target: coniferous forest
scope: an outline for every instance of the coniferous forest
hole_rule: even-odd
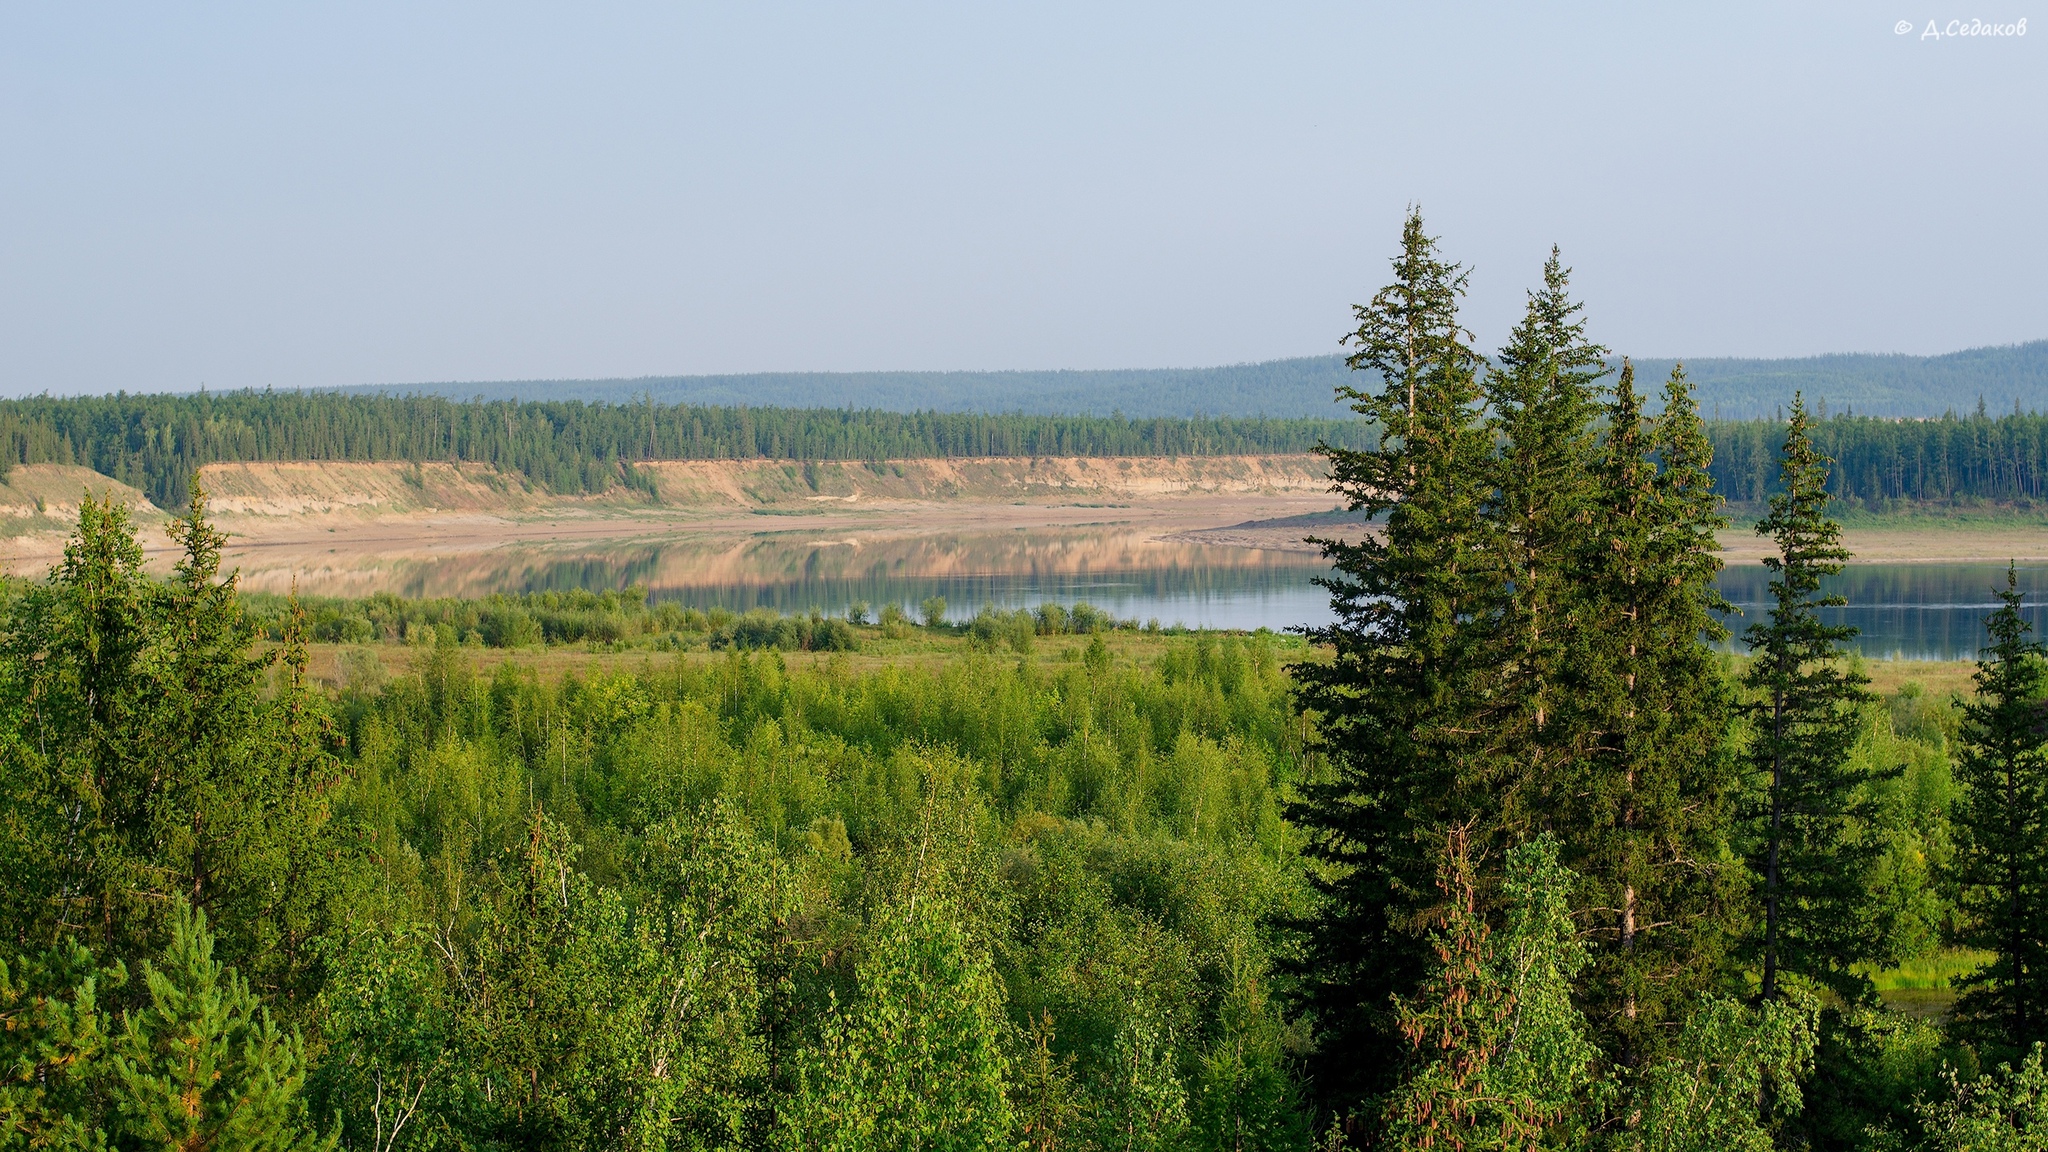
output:
[[[970,413],[566,401],[452,400],[434,395],[244,392],[0,400],[0,482],[14,464],[81,464],[134,487],[162,508],[185,505],[195,469],[218,462],[315,461],[459,462],[486,464],[561,495],[638,490],[651,500],[654,487],[633,469],[636,463],[684,459],[881,460],[944,457],[1174,456],[1307,453],[1320,444],[1355,450],[1376,442],[1377,428],[1365,418],[1145,417]],[[2048,497],[2048,413],[1987,414],[1980,404],[1975,412],[1929,420],[1886,419],[1841,412],[1812,422],[1808,436],[1835,464],[1827,474],[1827,489],[1844,510],[1877,513],[1977,505],[2038,509]],[[1758,513],[1779,484],[1777,457],[1787,427],[1783,419],[1705,421],[1716,491],[1743,513]],[[1662,398],[1649,388],[1652,411]]]
[[[1458,316],[1466,274],[1411,215],[1387,284],[1356,311],[1347,402],[1370,437],[1325,446],[1339,492],[1385,531],[1325,545],[1334,623],[1295,636],[1149,633],[1060,609],[945,620],[671,620],[633,597],[348,606],[245,601],[190,475],[172,574],[148,575],[127,509],[87,498],[62,562],[0,604],[0,1148],[407,1149],[2022,1149],[2047,1147],[2048,665],[2010,584],[1988,618],[1972,693],[1940,700],[1910,685],[1882,693],[1822,612],[1845,554],[1835,516],[1845,442],[1793,398],[1755,499],[1772,582],[1766,610],[1735,618],[1713,590],[1727,486],[1688,379],[1611,372],[1554,255],[1502,349],[1476,349]],[[1904,1013],[1878,994],[1886,974],[1948,963],[1963,991],[1945,1015]],[[314,678],[312,645],[403,634],[404,662],[346,661],[340,680]],[[524,654],[601,640],[645,659],[544,671]],[[1709,648],[1732,631],[1746,655]]]

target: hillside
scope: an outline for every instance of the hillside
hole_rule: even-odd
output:
[[[783,514],[943,501],[1119,500],[1229,493],[1326,493],[1327,479],[1321,460],[1306,456],[1245,457],[925,459],[875,462],[659,461],[639,465],[645,487],[588,495],[555,495],[484,464],[314,463],[239,463],[210,465],[200,471],[216,513],[227,518],[304,517],[355,518],[434,513],[465,513],[507,517],[644,512],[652,508],[674,513],[752,511]]]
[[[836,372],[646,377],[634,379],[449,382],[365,387],[346,391],[431,394],[460,399],[573,399],[627,403],[647,397],[668,404],[850,408],[907,411],[1154,416],[1331,416],[1335,387],[1356,381],[1337,355],[1205,368],[983,372]],[[1922,416],[1973,412],[1981,398],[1994,414],[2014,408],[2048,409],[2048,340],[2012,346],[1977,348],[1939,356],[1839,354],[1793,359],[1696,358],[1685,361],[1706,413],[1732,419],[1769,415],[1798,391],[1836,411],[1848,408],[1867,415]],[[1637,358],[1638,370],[1657,380],[1669,373],[1672,358]]]

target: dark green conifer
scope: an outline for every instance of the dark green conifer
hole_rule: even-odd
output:
[[[1743,638],[1754,655],[1743,679],[1753,698],[1745,706],[1752,723],[1749,757],[1756,779],[1757,801],[1748,819],[1748,853],[1763,918],[1750,944],[1765,1000],[1777,996],[1788,973],[1850,992],[1865,983],[1850,970],[1855,962],[1879,958],[1883,940],[1861,913],[1867,872],[1883,844],[1855,833],[1870,815],[1869,774],[1853,767],[1849,757],[1860,731],[1857,708],[1868,699],[1867,678],[1846,665],[1842,643],[1856,636],[1856,628],[1823,622],[1818,610],[1846,603],[1842,597],[1821,594],[1821,580],[1838,572],[1850,555],[1840,542],[1840,526],[1826,515],[1828,459],[1813,446],[1804,399],[1796,394],[1780,462],[1781,487],[1755,530],[1773,539],[1778,551],[1762,561],[1775,577],[1768,585],[1773,601],[1767,620],[1748,627]]]
[[[169,527],[182,552],[169,582],[144,575],[141,550],[125,508],[86,498],[63,562],[7,614],[0,639],[0,710],[19,719],[12,735],[0,743],[0,773],[17,819],[0,826],[0,858],[10,870],[6,935],[43,945],[73,933],[117,959],[153,953],[168,936],[168,910],[182,899],[217,925],[221,952],[266,992],[296,984],[314,965],[306,945],[321,929],[322,901],[350,886],[333,874],[358,858],[327,836],[325,788],[338,774],[331,731],[303,678],[304,645],[288,634],[285,681],[274,691],[269,675],[277,654],[256,652],[257,629],[241,610],[234,573],[219,572],[225,538],[207,520],[205,494],[195,483],[189,512]]]
[[[1719,617],[1727,607],[1715,589],[1720,502],[1707,470],[1712,454],[1681,366],[1665,385],[1663,412],[1655,421],[1645,418],[1632,367],[1625,364],[1606,409],[1608,428],[1597,469],[1599,490],[1586,568],[1589,619],[1572,665],[1584,670],[1595,745],[1553,792],[1556,817],[1572,839],[1593,963],[1582,994],[1595,1027],[1628,1063],[1638,1063],[1712,982],[1725,949],[1722,929],[1737,898],[1734,875],[1717,864],[1723,858],[1735,768],[1722,744],[1732,700],[1704,639],[1725,636]]]
[[[1319,716],[1331,774],[1306,786],[1295,816],[1309,837],[1325,904],[1306,941],[1300,969],[1322,1038],[1320,1088],[1331,1106],[1343,1108],[1392,1085],[1401,1051],[1391,997],[1411,991],[1428,969],[1429,952],[1412,928],[1435,898],[1433,853],[1444,827],[1473,820],[1494,828],[1497,808],[1464,762],[1485,743],[1478,721],[1484,698],[1487,631],[1498,585],[1483,543],[1483,513],[1490,494],[1491,438],[1480,415],[1479,357],[1458,321],[1466,273],[1442,257],[1416,212],[1406,220],[1393,282],[1356,310],[1351,367],[1378,374],[1376,390],[1346,389],[1342,395],[1382,430],[1375,451],[1327,448],[1335,486],[1355,509],[1386,515],[1385,531],[1354,542],[1322,541],[1336,572],[1327,581],[1335,622],[1307,633],[1333,657],[1295,667],[1303,706]]]
[[[153,584],[142,571],[143,554],[125,505],[82,496],[78,525],[49,581],[29,587],[8,613],[0,641],[0,697],[9,722],[0,733],[0,760],[11,818],[0,829],[0,848],[8,870],[0,889],[8,920],[4,934],[22,947],[47,947],[68,934],[127,952],[132,928],[153,918],[138,893],[150,882],[148,862],[132,849],[123,828],[141,818],[124,800],[131,780],[148,775],[138,766],[151,703],[143,663],[150,644]]]
[[[1597,486],[1595,416],[1606,350],[1586,339],[1582,306],[1568,298],[1568,275],[1555,248],[1543,269],[1543,288],[1529,294],[1526,312],[1486,379],[1487,403],[1499,455],[1495,463],[1494,493],[1486,509],[1501,604],[1494,622],[1492,672],[1499,682],[1489,696],[1490,763],[1503,774],[1496,787],[1505,822],[1516,827],[1548,826],[1555,807],[1548,794],[1588,752],[1592,736],[1581,634],[1589,622],[1588,537],[1601,494]]]
[[[2009,566],[2001,607],[1985,620],[1991,644],[1984,648],[1975,673],[1976,697],[1966,705],[1954,772],[1963,791],[1952,816],[1956,842],[1955,868],[1963,919],[1957,942],[1996,953],[1995,960],[1968,978],[1954,1016],[1960,1028],[2001,1058],[2016,1058],[2048,1038],[2048,714],[2042,699],[2048,680],[2042,644],[2029,639],[2015,570]]]

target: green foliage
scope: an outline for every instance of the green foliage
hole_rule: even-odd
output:
[[[0,1087],[0,1146],[28,1148],[205,1148],[236,1152],[288,1152],[329,1148],[333,1141],[316,1135],[301,1090],[307,1063],[299,1036],[280,1031],[243,979],[215,959],[205,916],[180,902],[171,916],[168,941],[161,957],[141,964],[143,1001],[115,1018],[101,1003],[103,991],[118,991],[126,981],[121,966],[96,971],[90,953],[72,943],[18,966],[18,977],[0,978],[7,1079]]]
[[[89,952],[72,941],[43,954],[20,957],[12,967],[0,962],[0,1067],[5,1069],[5,1081],[0,1083],[0,1149],[98,1149],[106,1146],[102,1121],[108,1102],[107,1063],[112,1041],[111,1022],[100,1004],[102,990],[117,991],[126,983],[127,973],[119,964],[105,971],[97,969]]]
[[[1510,851],[1505,884],[1506,926],[1498,936],[1489,930],[1479,899],[1468,839],[1460,828],[1448,836],[1437,880],[1444,902],[1433,917],[1429,937],[1438,965],[1419,993],[1399,1006],[1401,1028],[1418,1065],[1385,1106],[1388,1141],[1400,1148],[1522,1149],[1582,1147],[1599,1107],[1598,1049],[1586,1038],[1584,1021],[1571,1001],[1572,982],[1587,961],[1571,922],[1568,898],[1575,877],[1558,862],[1558,844],[1547,835]]]
[[[1588,622],[1588,558],[1600,555],[1590,530],[1603,497],[1593,420],[1605,349],[1587,341],[1582,308],[1568,297],[1568,274],[1554,249],[1543,270],[1544,286],[1529,296],[1527,311],[1485,382],[1490,429],[1500,448],[1491,468],[1493,492],[1479,533],[1494,544],[1496,604],[1475,604],[1467,611],[1492,621],[1488,660],[1501,671],[1486,725],[1494,731],[1490,754],[1505,760],[1497,790],[1504,798],[1536,793],[1589,756],[1599,730],[1583,677],[1593,667],[1578,641]],[[1519,824],[1529,818],[1518,813],[1507,818]]]
[[[1631,366],[1625,365],[1607,403],[1607,429],[1596,470],[1600,492],[1580,598],[1581,626],[1569,645],[1576,727],[1592,731],[1585,755],[1559,765],[1546,791],[1551,824],[1564,838],[1584,879],[1592,962],[1585,996],[1594,1026],[1626,1062],[1639,1062],[1668,1039],[1679,1016],[1719,981],[1729,939],[1739,928],[1742,905],[1739,870],[1726,866],[1724,840],[1737,781],[1726,743],[1733,694],[1701,638],[1726,637],[1719,616],[1727,607],[1715,590],[1720,502],[1706,470],[1712,457],[1682,367],[1665,382],[1661,416],[1645,421]]]
[[[1507,846],[1548,829],[1593,895],[1583,910],[1592,966],[1584,992],[1599,1040],[1634,1062],[1659,1046],[1694,996],[1719,982],[1726,937],[1739,924],[1741,899],[1723,844],[1734,778],[1724,744],[1731,693],[1700,637],[1716,632],[1719,505],[1706,470],[1712,458],[1682,371],[1667,384],[1663,417],[1647,420],[1628,369],[1610,392],[1598,384],[1606,369],[1555,252],[1498,362],[1484,373],[1456,318],[1464,273],[1441,260],[1411,215],[1392,285],[1358,310],[1356,367],[1381,374],[1383,391],[1352,394],[1358,409],[1387,433],[1376,451],[1331,451],[1334,476],[1356,509],[1387,515],[1384,535],[1329,545],[1334,625],[1309,631],[1334,657],[1295,669],[1332,761],[1330,775],[1309,782],[1293,815],[1306,832],[1325,902],[1302,963],[1333,1075],[1319,1078],[1337,1100],[1385,1089],[1370,1078],[1393,1065],[1389,997],[1411,995],[1427,962],[1411,926],[1427,908],[1431,855],[1452,828],[1468,831],[1476,858],[1499,860]],[[1499,896],[1497,875],[1475,880],[1482,916]]]
[[[1043,613],[1036,614],[1022,609],[1010,612],[999,611],[991,606],[985,606],[968,625],[967,632],[971,646],[989,650],[1001,645],[1020,655],[1027,655],[1032,651],[1034,640],[1040,629]]]
[[[1353,542],[1326,541],[1333,624],[1306,634],[1331,649],[1331,659],[1296,666],[1302,705],[1319,716],[1321,737],[1331,754],[1331,775],[1307,783],[1293,817],[1306,833],[1324,903],[1300,962],[1322,1040],[1320,1087],[1335,1105],[1347,1106],[1385,1087],[1397,1034],[1390,998],[1414,990],[1428,965],[1421,943],[1406,930],[1430,899],[1433,841],[1447,827],[1476,824],[1484,842],[1501,819],[1482,718],[1493,661],[1485,646],[1497,589],[1479,535],[1493,468],[1493,436],[1481,419],[1480,355],[1468,345],[1457,313],[1467,274],[1442,258],[1417,213],[1410,212],[1391,283],[1356,313],[1351,366],[1379,374],[1382,389],[1339,393],[1383,432],[1376,450],[1328,449],[1334,483],[1355,510],[1386,515],[1385,531]]]
[[[1956,942],[1997,953],[1988,965],[1964,981],[1966,989],[1956,1013],[1967,1032],[2001,1056],[2028,1051],[2048,1037],[2048,740],[2042,696],[2048,689],[2048,652],[2029,638],[2014,570],[2009,569],[2001,607],[1985,621],[1990,640],[1977,666],[1975,700],[1965,705],[1955,770],[1963,791],[1955,816],[1960,923]]]
[[[1925,1136],[1918,1146],[1928,1152],[2035,1152],[2048,1146],[2048,1070],[2044,1070],[2042,1048],[2037,1043],[2017,1070],[2004,1064],[1991,1074],[1966,1082],[1952,1071],[1948,1074],[1948,1098],[1923,1104],[1918,1117]]]
[[[923,909],[884,907],[870,928],[865,954],[856,969],[853,1002],[829,1010],[817,1044],[796,1056],[797,1087],[781,1116],[787,1148],[861,1151],[871,1148],[954,1150],[1009,1148],[1014,1121],[1006,1091],[1005,1023],[999,982],[985,954],[961,932],[958,919],[927,902]]]
[[[1859,1007],[1823,1012],[1812,1074],[1802,1089],[1807,1106],[1803,1114],[1781,1132],[1781,1142],[1822,1149],[1850,1149],[1868,1147],[1875,1132],[1911,1136],[1917,1131],[1916,1104],[1943,1096],[1951,1070],[1973,1075],[1978,1064],[1970,1050],[1953,1042],[1935,1023],[1880,1009]]]
[[[1822,622],[1818,610],[1844,601],[1820,593],[1821,578],[1838,572],[1849,555],[1841,545],[1839,526],[1826,516],[1828,460],[1810,442],[1805,406],[1796,400],[1782,456],[1783,491],[1771,499],[1771,513],[1756,526],[1778,549],[1763,562],[1773,574],[1769,620],[1752,625],[1743,636],[1754,656],[1745,674],[1752,730],[1749,755],[1759,795],[1744,829],[1764,922],[1751,944],[1766,999],[1778,994],[1783,973],[1793,974],[1853,994],[1865,983],[1850,970],[1860,961],[1888,961],[1884,940],[1865,913],[1871,867],[1883,849],[1878,839],[1860,834],[1873,812],[1868,784],[1884,774],[1859,771],[1850,756],[1861,730],[1857,709],[1867,698],[1862,673],[1846,666],[1840,646],[1856,630]]]
[[[772,653],[549,681],[510,666],[478,678],[460,647],[420,648],[409,670],[344,707],[352,776],[339,801],[384,865],[388,923],[442,926],[380,930],[330,964],[331,1048],[322,1101],[342,1111],[350,1147],[372,1147],[377,1076],[408,1094],[427,1084],[407,1139],[511,1140],[492,1120],[519,1078],[564,1101],[582,1076],[628,1081],[643,1074],[599,1058],[607,1035],[678,1036],[624,991],[645,982],[681,992],[695,1040],[662,1049],[666,1069],[700,1119],[662,1128],[669,1146],[729,1147],[778,1131],[800,1052],[859,1041],[867,987],[909,994],[902,971],[991,972],[1011,1136],[1037,1131],[1060,1146],[1087,1146],[1095,1119],[1116,1106],[1119,1059],[1140,1050],[1138,1088],[1176,1083],[1192,1141],[1243,1131],[1248,1147],[1284,1146],[1300,1123],[1292,1085],[1298,1040],[1266,986],[1274,978],[1267,916],[1303,905],[1291,835],[1279,815],[1281,788],[1300,754],[1277,645],[1269,636],[1172,640],[1158,664],[1035,662],[972,653],[936,667],[790,670]],[[918,903],[917,934],[887,961],[868,958],[909,901],[897,882],[915,871],[932,796],[946,815],[940,904]],[[535,808],[542,808],[579,854],[550,888],[545,932],[536,938],[527,870]],[[557,1048],[522,1039],[517,1020],[476,1015],[519,986]],[[559,1126],[520,1137],[562,1147],[601,1144],[596,1129]],[[393,992],[360,992],[345,1014],[334,981],[384,987],[350,973],[389,971]],[[386,1018],[373,1008],[379,996],[436,1007]],[[1034,1020],[1046,1044],[1035,1082],[1024,1029]],[[871,1077],[863,1087],[813,1080],[813,1091],[898,1091]],[[911,1050],[951,1038],[913,1029],[896,1035]],[[738,911],[673,922],[671,909],[700,906]],[[901,1006],[872,1009],[908,1030],[915,1022]],[[614,958],[589,973],[572,953]],[[661,984],[701,970],[716,983]],[[597,1006],[579,1016],[545,1006],[573,1002]]]
[[[266,988],[295,988],[308,977],[323,904],[344,892],[354,858],[335,843],[324,794],[339,773],[324,707],[305,684],[301,620],[288,604],[281,646],[263,655],[252,652],[257,629],[241,611],[233,576],[219,574],[221,537],[206,521],[204,492],[195,491],[188,515],[170,527],[182,553],[171,579],[161,584],[142,575],[140,548],[123,508],[86,499],[63,561],[46,582],[29,587],[0,624],[0,710],[15,720],[0,747],[0,772],[14,815],[0,831],[0,857],[8,867],[6,935],[23,945],[80,933],[118,957],[146,955],[168,938],[167,912],[179,899],[209,913],[220,927],[224,951]]]
[[[1132,1152],[1155,1152],[1182,1147],[1188,1131],[1187,1091],[1177,1071],[1178,1058],[1172,1032],[1140,1012],[1127,1018],[1118,1034],[1102,1079],[1093,1083],[1087,1110],[1093,1120],[1084,1131],[1090,1131],[1094,1147]]]
[[[1616,1142],[1617,1148],[1655,1152],[1768,1152],[1775,1147],[1769,1122],[1798,1113],[1802,1102],[1800,1082],[1811,1073],[1818,1034],[1816,1004],[1801,993],[1750,1008],[1726,997],[1708,996],[1699,1001],[1669,1051],[1641,1071],[1635,1080],[1624,1133]],[[1760,1100],[1772,1101],[1774,1116],[1759,1115]]]
[[[824,617],[814,611],[809,617],[786,617],[764,609],[755,609],[726,623],[714,625],[709,635],[709,646],[715,650],[734,648],[746,650],[763,649],[853,652],[859,647],[858,639],[847,620]]]
[[[1233,956],[1232,982],[1219,1015],[1218,1040],[1201,1060],[1190,1091],[1193,1128],[1199,1137],[1196,1147],[1215,1152],[1275,1152],[1307,1146],[1309,1133],[1290,1069],[1284,1023],[1249,957]]]
[[[179,904],[160,966],[145,960],[141,971],[150,997],[144,1008],[123,1014],[121,1035],[111,1047],[108,1069],[117,1083],[114,1122],[136,1144],[266,1152],[323,1148],[331,1143],[314,1135],[300,1091],[306,1065],[300,1040],[279,1030],[240,977],[212,957],[213,943],[204,915]]]

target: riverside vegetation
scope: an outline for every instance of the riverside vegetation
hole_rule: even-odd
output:
[[[1969,697],[1876,696],[1815,611],[1840,552],[1810,421],[1794,405],[1764,531],[1777,541],[1775,607],[1748,627],[1751,657],[1717,657],[1710,450],[1681,373],[1650,420],[1628,371],[1607,382],[1555,259],[1506,350],[1489,362],[1466,345],[1455,313],[1464,280],[1411,218],[1393,284],[1359,309],[1354,361],[1381,381],[1349,397],[1387,436],[1330,458],[1354,504],[1386,515],[1384,535],[1329,546],[1335,624],[1304,635],[1156,635],[1065,610],[879,621],[686,618],[629,596],[432,603],[244,603],[197,490],[171,531],[183,557],[168,580],[149,578],[126,509],[87,499],[62,563],[0,604],[0,1147],[288,1149],[597,1148],[2040,1148],[2048,1138],[2040,951],[2048,871],[2042,665],[2009,589]],[[408,639],[407,665],[324,689],[308,675],[310,643],[374,638]],[[640,664],[542,675],[520,656],[552,644],[638,648]],[[1954,977],[1963,989],[1945,1023],[1888,1009],[1879,992]],[[482,645],[515,649],[484,669]]]

